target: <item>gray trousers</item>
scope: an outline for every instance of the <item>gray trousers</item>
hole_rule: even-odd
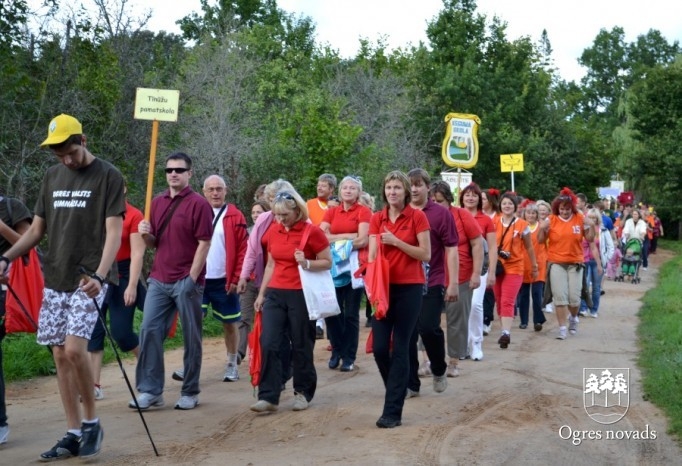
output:
[[[453,359],[463,358],[467,356],[468,348],[468,324],[470,316],[473,290],[469,288],[469,280],[459,285],[459,296],[457,301],[447,303],[445,307],[447,327],[447,352],[449,357]]]
[[[253,326],[254,316],[254,304],[259,292],[259,288],[255,286],[253,282],[249,280],[246,290],[240,297],[241,320],[238,324],[239,338],[239,342],[238,351],[243,358],[247,352],[248,336]]]
[[[136,373],[136,385],[139,392],[159,395],[163,392],[165,376],[163,349],[163,343],[173,322],[176,309],[178,309],[184,338],[184,379],[181,391],[182,396],[196,395],[200,392],[199,382],[202,360],[202,314],[201,305],[203,293],[203,286],[196,285],[188,275],[187,277],[174,283],[163,283],[150,278],[144,306],[143,319],[140,330],[140,350]]]

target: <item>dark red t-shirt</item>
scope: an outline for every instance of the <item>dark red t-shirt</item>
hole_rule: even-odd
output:
[[[430,225],[431,255],[428,286],[446,285],[446,262],[445,247],[454,247],[458,245],[458,235],[454,220],[448,209],[430,200],[428,200],[422,211],[426,216]]]
[[[268,253],[275,260],[275,267],[270,282],[266,285],[270,288],[287,289],[302,289],[297,263],[294,256],[295,251],[299,249],[306,227],[310,228],[309,237],[303,249],[306,258],[312,260],[321,252],[329,246],[329,242],[320,228],[300,220],[287,231],[285,227],[278,223],[274,223],[270,226],[267,236]]]
[[[422,211],[414,209],[408,205],[403,210],[393,224],[388,218],[388,206],[374,214],[370,222],[369,235],[379,236],[386,228],[399,239],[413,246],[418,246],[417,234],[430,229],[428,219]],[[396,247],[388,245],[382,245],[383,253],[388,260],[390,268],[390,274],[389,283],[394,284],[424,284],[425,278],[421,261],[409,256]],[[377,246],[381,243],[377,238]]]
[[[161,236],[157,237],[156,252],[150,276],[163,283],[174,283],[188,276],[192,265],[199,241],[210,241],[213,233],[213,210],[207,199],[195,192],[188,186],[175,196],[181,202],[173,212],[169,222]],[[152,227],[152,234],[158,236],[157,232],[163,223],[166,216],[170,211],[172,200],[168,189],[163,194],[159,195],[152,201],[150,222]],[[204,284],[205,264],[197,280],[198,284]]]

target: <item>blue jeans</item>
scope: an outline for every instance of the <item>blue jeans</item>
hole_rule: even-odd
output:
[[[597,265],[595,259],[591,259],[585,263],[585,272],[587,275],[587,282],[591,289],[591,294],[593,306],[589,311],[594,314],[598,312],[599,308],[601,293],[601,283],[603,275],[598,273]],[[588,311],[588,307],[584,300],[581,300],[580,311],[584,312]]]
[[[533,324],[544,324],[546,320],[542,308],[542,303],[544,291],[544,282],[540,281],[531,283],[523,283],[520,290],[519,295],[520,320],[522,325],[528,325],[529,317],[529,310],[531,298],[532,298],[533,316]]]

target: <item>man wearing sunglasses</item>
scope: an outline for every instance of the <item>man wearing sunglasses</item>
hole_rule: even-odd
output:
[[[180,316],[184,339],[184,378],[180,397],[175,405],[176,409],[186,410],[195,408],[198,404],[199,382],[202,359],[202,312],[201,307],[206,269],[206,260],[211,242],[213,211],[207,200],[190,187],[192,160],[188,155],[180,152],[166,157],[165,173],[169,188],[152,200],[150,220],[140,222],[138,229],[145,240],[147,247],[156,249],[144,306],[145,310],[140,331],[140,349],[136,371],[136,385],[140,394],[137,398],[140,409],[163,406],[164,372],[163,342],[177,310]],[[136,409],[135,400],[130,400],[129,407]]]

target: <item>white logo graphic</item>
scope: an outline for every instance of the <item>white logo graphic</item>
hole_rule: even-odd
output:
[[[583,368],[583,383],[584,389],[583,393],[584,407],[589,417],[596,422],[605,425],[616,423],[624,417],[629,407],[629,368]]]

